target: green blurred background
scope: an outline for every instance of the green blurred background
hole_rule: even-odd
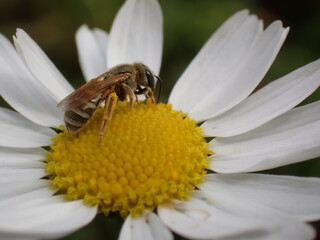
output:
[[[260,87],[281,76],[320,57],[320,0],[290,1],[264,0],[227,0],[223,1],[207,0],[160,0],[164,17],[164,46],[162,67],[160,75],[164,82],[164,90],[161,101],[167,101],[169,93],[175,82],[201,47],[214,31],[231,15],[237,11],[246,8],[263,19],[266,26],[273,21],[279,19],[287,26],[291,27],[288,37],[277,58]],[[84,83],[78,62],[74,37],[75,32],[80,25],[85,23],[92,27],[98,27],[109,31],[114,17],[123,2],[118,0],[58,0],[54,1],[34,0],[0,0],[0,32],[11,39],[17,27],[22,28],[28,32],[31,36],[42,48],[70,82],[77,88]],[[114,215],[107,218],[99,215],[89,226],[63,239],[67,240],[80,239],[117,239],[122,222],[120,216]],[[317,159],[273,170],[265,171],[266,173],[305,176],[320,176],[320,161]],[[301,104],[320,100],[320,89],[319,89]],[[8,106],[1,98],[0,106]],[[320,225],[318,221],[315,225],[320,232]]]

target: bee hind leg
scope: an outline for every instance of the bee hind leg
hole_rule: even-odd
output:
[[[110,92],[105,98],[105,103],[103,111],[103,117],[100,131],[99,136],[99,143],[101,142],[105,132],[107,125],[108,121],[112,118],[113,113],[116,107],[118,98],[116,93],[114,92]]]

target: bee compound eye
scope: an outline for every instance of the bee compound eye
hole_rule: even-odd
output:
[[[145,71],[145,73],[148,81],[148,85],[153,91],[155,88],[155,80],[153,74],[148,70]]]

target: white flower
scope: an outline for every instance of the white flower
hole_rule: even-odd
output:
[[[320,156],[320,101],[300,107],[293,108],[320,86],[320,60],[311,63],[269,84],[265,87],[250,95],[262,79],[276,56],[288,32],[278,20],[263,30],[262,21],[242,10],[229,18],[208,41],[179,79],[170,96],[169,101],[175,109],[184,111],[193,119],[204,122],[201,126],[206,135],[215,137],[209,144],[214,153],[209,159],[210,169],[217,173],[205,175],[204,180],[191,194],[191,198],[186,201],[172,199],[170,204],[158,206],[157,213],[145,210],[140,217],[135,218],[130,215],[126,218],[119,239],[174,239],[171,231],[190,239],[308,239],[314,238],[314,231],[306,222],[320,219],[320,179],[314,178],[252,174],[247,172],[260,171],[314,158]],[[49,127],[57,127],[63,123],[63,114],[56,106],[59,101],[74,90],[54,65],[30,37],[22,30],[18,28],[14,41],[16,50],[4,36],[0,35],[0,95],[18,112],[0,108],[0,239],[60,238],[90,223],[97,213],[97,207],[89,207],[81,200],[65,202],[61,195],[53,195],[50,180],[42,179],[46,174],[43,160],[47,152],[41,146],[52,145],[51,139],[57,134]],[[162,13],[156,0],[127,0],[119,12],[109,35],[100,29],[91,30],[85,25],[78,30],[76,37],[81,67],[87,81],[114,66],[121,63],[144,62],[158,75],[160,68],[162,45]]]

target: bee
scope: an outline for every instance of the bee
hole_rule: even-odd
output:
[[[108,71],[93,79],[88,82],[64,98],[57,106],[62,108],[64,111],[64,120],[67,131],[71,133],[77,133],[82,130],[84,126],[88,123],[91,118],[100,105],[104,102],[103,111],[103,117],[99,136],[101,141],[107,126],[108,121],[111,119],[118,100],[123,101],[129,100],[129,101],[133,107],[134,102],[138,102],[138,95],[144,95],[146,99],[150,99],[153,103],[155,102],[154,95],[156,84],[156,79],[161,83],[161,79],[157,76],[153,74],[151,70],[145,65],[141,63],[135,63],[133,64],[126,64],[115,66]],[[159,100],[161,89],[161,84],[160,85],[158,99]]]

